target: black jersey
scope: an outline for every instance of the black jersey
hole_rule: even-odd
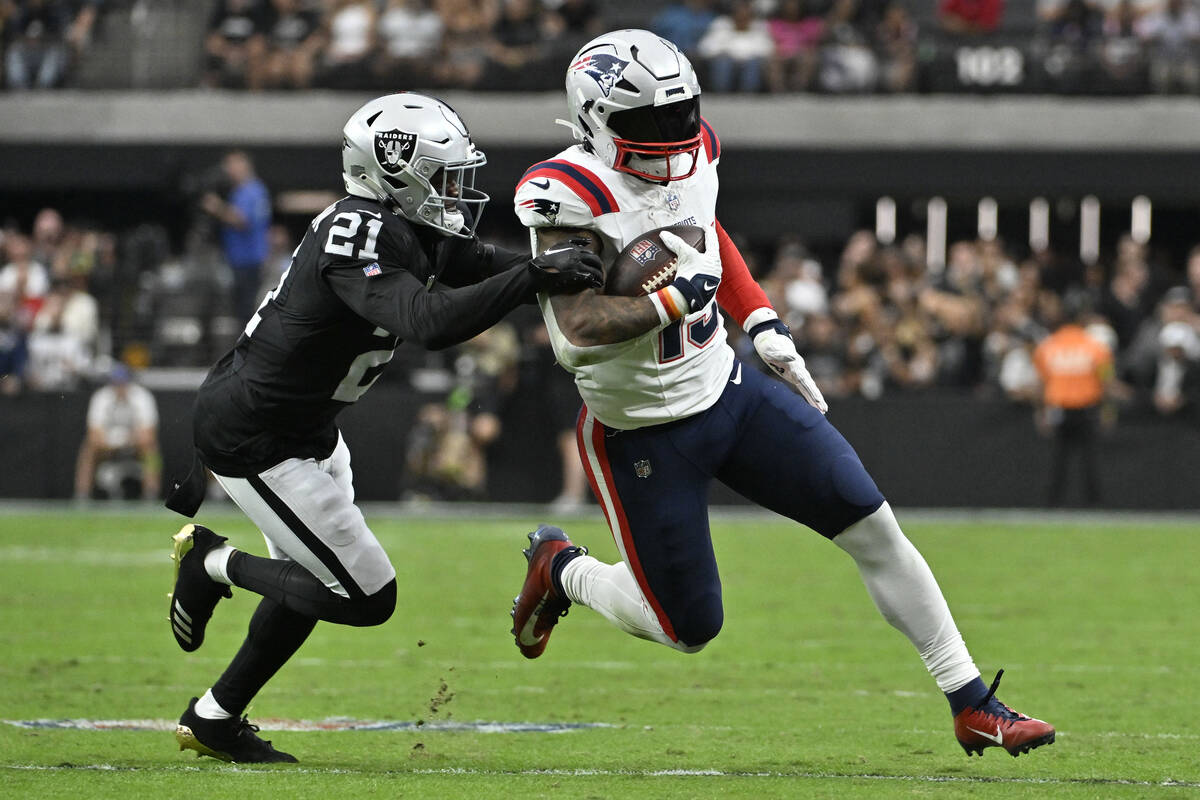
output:
[[[235,345],[210,371],[199,391],[194,418],[195,444],[205,464],[219,474],[235,477],[253,475],[290,457],[325,459],[338,441],[334,417],[368,390],[403,339],[436,349],[464,341],[498,322],[513,307],[534,297],[535,285],[526,257],[471,240],[445,236],[423,226],[414,225],[374,201],[349,196],[332,205],[313,220],[277,287],[268,294]]]

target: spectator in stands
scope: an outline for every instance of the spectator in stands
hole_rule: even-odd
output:
[[[9,6],[9,20],[0,19],[7,44],[5,55],[6,78],[9,89],[18,90],[55,88],[60,85],[68,66],[72,38],[82,35],[74,28],[70,5],[64,0],[21,0]],[[88,7],[88,18],[95,12]]]
[[[553,33],[558,50],[574,53],[587,41],[604,32],[607,28],[597,0],[543,0],[543,4],[549,11],[548,25]]]
[[[488,65],[485,70],[486,80],[481,82],[480,88],[516,91],[549,90],[561,83],[561,78],[550,66],[548,60],[548,16],[536,0],[504,0],[500,14],[492,28]]]
[[[1102,30],[1103,37],[1099,50],[1098,62],[1113,91],[1135,93],[1143,92],[1146,86],[1145,63],[1142,43],[1137,31],[1137,24],[1140,14],[1134,0],[1119,0],[1106,12]]]
[[[265,51],[266,13],[265,0],[217,0],[209,17],[208,30],[204,43],[205,63],[202,84],[210,88],[260,88],[263,74],[262,63]]]
[[[1186,410],[1194,411],[1197,401],[1200,397],[1200,336],[1192,326],[1182,321],[1173,321],[1163,326],[1158,339],[1159,347],[1153,397],[1154,407],[1161,415],[1176,415]]]
[[[444,500],[485,499],[487,490],[487,450],[499,436],[502,428],[500,414],[503,397],[513,388],[520,351],[519,338],[509,323],[500,323],[459,347],[454,361],[455,385],[443,403],[429,403],[419,411],[417,424],[410,434],[406,463],[414,496]]]
[[[825,22],[823,17],[810,8],[806,0],[782,0],[766,23],[773,42],[773,55],[769,63],[768,82],[772,92],[804,92],[811,87],[818,63],[820,45],[825,31]]]
[[[1103,34],[1103,11],[1088,0],[1067,0],[1067,2],[1047,11],[1045,18],[1046,54],[1043,61],[1044,67],[1056,91],[1070,93],[1094,88],[1094,77],[1092,70],[1094,63],[1094,55]]]
[[[73,341],[70,350],[83,353],[89,364],[95,354],[99,327],[99,308],[96,299],[87,292],[87,278],[85,274],[77,273],[53,279],[51,289],[33,321],[33,335],[58,334]]]
[[[1051,474],[1046,502],[1053,507],[1062,504],[1065,496],[1068,460],[1078,456],[1082,463],[1085,501],[1095,505],[1101,498],[1096,441],[1100,408],[1113,375],[1113,356],[1108,348],[1087,333],[1081,324],[1087,310],[1076,298],[1068,298],[1063,322],[1054,333],[1039,344],[1034,353],[1034,362],[1043,384],[1042,405],[1037,414],[1038,429],[1053,436]]]
[[[324,34],[319,11],[301,0],[272,0],[266,11],[264,25],[266,45],[261,86],[270,89],[308,89],[312,82],[318,56],[324,45]]]
[[[1200,319],[1192,312],[1191,293],[1186,287],[1176,286],[1167,291],[1159,301],[1154,313],[1142,322],[1133,338],[1120,352],[1120,375],[1135,385],[1142,387],[1153,387],[1162,348],[1161,340],[1162,332],[1167,327],[1179,322],[1200,332]]]
[[[1100,310],[1111,323],[1117,335],[1121,347],[1128,346],[1148,312],[1150,269],[1143,256],[1133,251],[1123,256],[1119,256],[1111,279],[1103,294]]]
[[[853,391],[847,378],[845,343],[835,319],[829,313],[815,313],[806,316],[802,328],[793,330],[797,335],[798,349],[805,359],[808,370],[825,398],[844,397]]]
[[[327,0],[324,36],[326,44],[320,81],[325,87],[340,89],[361,88],[369,84],[370,70],[370,61],[377,48],[377,27],[378,13],[375,3],[370,0]]]
[[[940,0],[937,11],[939,24],[944,32],[960,36],[970,36],[993,33],[999,28],[1004,13],[1004,0]]]
[[[699,43],[717,17],[713,0],[685,0],[685,2],[672,3],[651,19],[650,30],[673,43],[691,59],[696,60]]]
[[[432,77],[432,66],[440,51],[445,24],[433,7],[431,0],[388,0],[378,24],[382,53],[375,63],[376,82],[385,89],[399,87],[414,88],[430,84]]]
[[[0,395],[11,396],[19,394],[24,385],[25,372],[28,355],[26,341],[26,332],[17,320],[15,298],[13,294],[0,291]]]
[[[714,20],[698,45],[698,53],[707,64],[709,75],[708,84],[714,92],[728,92],[757,93],[765,87],[764,75],[767,63],[774,53],[774,44],[765,19],[757,14],[751,0],[735,0],[728,15],[719,16]]]
[[[87,430],[77,458],[75,478],[75,498],[120,499],[155,498],[159,496],[161,480],[161,460],[158,441],[158,413],[153,394],[133,381],[129,368],[123,364],[117,364],[111,371],[108,383],[92,394],[87,413]]]
[[[17,324],[24,330],[28,331],[50,288],[49,273],[45,266],[33,258],[32,244],[29,238],[19,233],[13,233],[5,237],[4,243],[8,261],[0,271],[0,293],[12,297],[13,311]]]
[[[864,30],[848,20],[841,19],[832,12],[827,23],[825,42],[821,50],[818,74],[818,86],[823,92],[842,93],[869,92],[875,90],[879,76],[879,65],[875,54]]]
[[[873,43],[879,68],[879,89],[892,93],[912,91],[915,87],[917,68],[917,56],[919,29],[904,3],[895,0],[887,5],[882,18],[874,28]]]
[[[1164,94],[1179,91],[1194,94],[1200,87],[1200,60],[1196,49],[1200,46],[1200,14],[1190,0],[1166,0],[1165,5],[1149,13],[1138,22],[1137,29],[1148,53],[1150,83],[1154,91]]]
[[[59,252],[63,244],[65,229],[63,218],[59,212],[52,208],[42,208],[35,217],[32,232],[32,258],[50,269],[54,268],[59,258]]]
[[[239,323],[249,320],[261,299],[259,292],[263,269],[269,250],[269,231],[271,220],[271,200],[265,184],[256,176],[251,158],[243,151],[234,150],[227,153],[222,162],[222,168],[232,187],[227,200],[214,192],[207,192],[202,198],[202,208],[220,222],[222,247],[233,276],[233,311]]]
[[[442,53],[434,66],[434,76],[438,85],[456,88],[475,88],[483,78],[492,50],[492,28],[498,16],[498,6],[496,0],[435,0],[435,8],[445,24]]]

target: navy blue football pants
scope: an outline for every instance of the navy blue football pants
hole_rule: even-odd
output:
[[[714,478],[761,506],[802,523],[830,539],[879,508],[885,500],[850,445],[823,415],[786,385],[736,361],[728,383],[718,402],[702,413],[670,423],[631,430],[608,429],[583,407],[577,426],[580,453],[594,493],[605,514],[618,547],[668,636],[689,645],[701,645],[717,635],[723,620],[720,580],[710,537],[707,504],[709,482]]]

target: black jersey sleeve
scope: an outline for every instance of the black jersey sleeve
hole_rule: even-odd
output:
[[[413,237],[386,228],[378,241],[378,258],[369,261],[359,258],[330,258],[322,271],[329,288],[355,313],[396,336],[431,349],[439,349],[463,342],[492,326],[514,308],[533,296],[536,290],[536,280],[526,265],[527,259],[517,261],[498,273],[477,282],[455,287],[424,282],[413,273],[418,262],[424,263],[425,256],[417,251],[419,245]],[[486,256],[488,270],[493,268],[492,256]],[[472,268],[482,267],[481,262],[468,262]]]
[[[495,245],[481,242],[476,239],[465,240],[447,239],[443,245],[445,264],[438,278],[439,282],[451,287],[460,287],[469,285],[527,263],[529,259],[529,255],[514,252]]]

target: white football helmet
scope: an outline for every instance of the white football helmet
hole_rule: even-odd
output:
[[[352,195],[376,200],[413,222],[426,225],[453,236],[469,237],[474,234],[489,196],[474,188],[475,170],[486,163],[486,155],[475,148],[465,123],[450,106],[434,98],[408,91],[373,99],[354,113],[343,128],[343,174],[346,190]]]
[[[584,45],[567,69],[566,84],[569,119],[564,121],[594,154],[616,169],[652,181],[673,181],[690,177],[696,170],[701,138],[699,103],[700,86],[689,60],[674,44],[646,30],[628,29],[605,34]]]

